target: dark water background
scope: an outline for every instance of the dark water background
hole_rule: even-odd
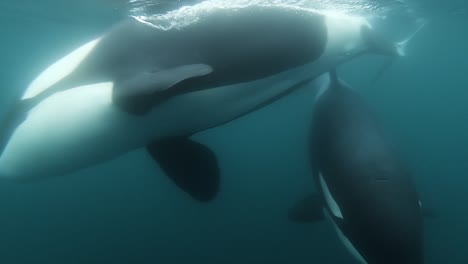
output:
[[[162,173],[143,151],[136,151],[111,162],[65,177],[28,184],[0,180],[0,264],[49,263],[161,263],[165,264],[188,263],[270,263],[355,263],[336,236],[330,224],[326,222],[308,225],[290,224],[287,219],[287,209],[313,187],[309,173],[305,147],[312,97],[307,91],[300,91],[266,108],[226,125],[196,136],[198,140],[207,144],[217,153],[223,174],[220,197],[210,204],[198,204],[179,191]],[[437,1],[419,0],[422,13],[431,21],[411,43],[408,57],[399,61],[373,86],[369,84],[372,74],[383,59],[370,56],[352,62],[340,68],[343,78],[361,92],[378,113],[397,142],[411,167],[424,204],[435,209],[440,217],[425,223],[426,263],[468,264],[468,73],[468,17],[464,1]],[[100,34],[126,14],[125,4],[111,1],[16,0],[0,2],[0,113],[4,112],[13,97],[49,64],[86,41]]]

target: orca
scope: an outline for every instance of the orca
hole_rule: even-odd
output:
[[[423,264],[423,210],[407,164],[402,159],[395,145],[376,116],[363,99],[336,75],[336,71],[332,70],[328,76],[328,83],[321,88],[317,95],[313,110],[309,144],[312,173],[318,192],[310,194],[292,207],[289,213],[289,219],[295,222],[304,223],[315,222],[327,217],[336,229],[337,234],[347,249],[360,263],[373,264]],[[431,211],[427,211],[429,216],[434,216]]]
[[[383,54],[395,57],[401,56],[402,45],[381,39],[364,18],[358,17],[328,15],[315,12],[278,7],[250,6],[243,8],[226,8],[205,10],[192,22],[167,29],[153,26],[134,18],[129,18],[116,25],[103,35],[86,43],[49,66],[32,82],[19,99],[12,105],[0,126],[0,177],[21,180],[46,178],[68,174],[112,159],[136,149],[145,148],[178,185],[202,200],[210,200],[216,193],[219,174],[216,157],[209,148],[189,139],[193,135],[233,120],[271,103],[295,90],[333,67],[365,53]]]

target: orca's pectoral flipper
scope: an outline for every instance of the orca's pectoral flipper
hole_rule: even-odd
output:
[[[176,185],[195,199],[202,202],[208,202],[213,200],[219,191],[220,179],[220,172],[215,154],[208,147],[185,137],[177,137],[155,142],[147,147],[148,152],[155,161],[158,162],[161,168]]]
[[[323,211],[324,203],[322,197],[317,193],[312,193],[294,204],[294,205],[289,211],[288,218],[292,221],[298,223],[311,223],[319,221],[324,220],[324,216]]]
[[[204,64],[193,64],[191,65],[185,65],[173,68],[154,71],[152,72],[143,72],[126,79],[116,81],[113,90],[112,98],[114,103],[122,109],[133,114],[144,114],[151,108],[153,100],[152,95],[163,92],[183,81],[191,78],[204,76],[209,74],[214,70],[211,66]]]
[[[422,214],[424,218],[433,219],[434,219],[438,218],[438,214],[437,214],[436,210],[435,210],[432,208],[422,208]]]
[[[421,213],[424,218],[433,219],[439,218],[438,217],[437,209],[436,211],[434,208],[428,207],[421,205]]]

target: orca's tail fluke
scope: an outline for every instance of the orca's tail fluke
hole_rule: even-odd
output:
[[[407,48],[412,39],[417,35],[426,24],[426,21],[422,21],[418,26],[414,32],[413,32],[403,40],[401,41],[389,44],[390,43],[377,36],[374,32],[373,35],[368,34],[367,38],[371,46],[372,51],[380,54],[389,56],[377,71],[371,81],[371,85],[374,85],[381,77],[395,62],[395,58],[399,57],[403,57],[407,55]]]
[[[403,40],[396,43],[395,45],[397,52],[397,53],[400,57],[405,56],[406,56],[406,50],[408,45],[414,37],[415,36],[422,30],[427,23],[427,21],[421,21],[420,23],[414,32],[413,32]]]
[[[373,53],[391,57],[393,58],[406,56],[407,52],[406,51],[408,45],[411,41],[421,30],[427,23],[423,20],[411,34],[401,41],[395,42],[388,39],[384,36],[378,32],[369,27],[365,26],[361,29],[362,38],[366,43],[368,47],[370,52]]]

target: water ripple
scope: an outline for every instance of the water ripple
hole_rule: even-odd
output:
[[[215,10],[224,9],[232,9],[243,8],[251,6],[277,6],[285,8],[298,9],[314,12],[328,11],[331,10],[346,14],[363,16],[371,18],[387,19],[390,15],[398,13],[400,20],[402,15],[408,17],[415,16],[413,8],[405,1],[401,0],[382,0],[378,1],[374,0],[229,0],[208,0],[202,1],[198,0],[181,0],[177,1],[171,0],[160,1],[150,0],[129,0],[129,15],[136,18],[140,21],[156,27],[164,29],[179,28],[195,22],[204,15]]]

